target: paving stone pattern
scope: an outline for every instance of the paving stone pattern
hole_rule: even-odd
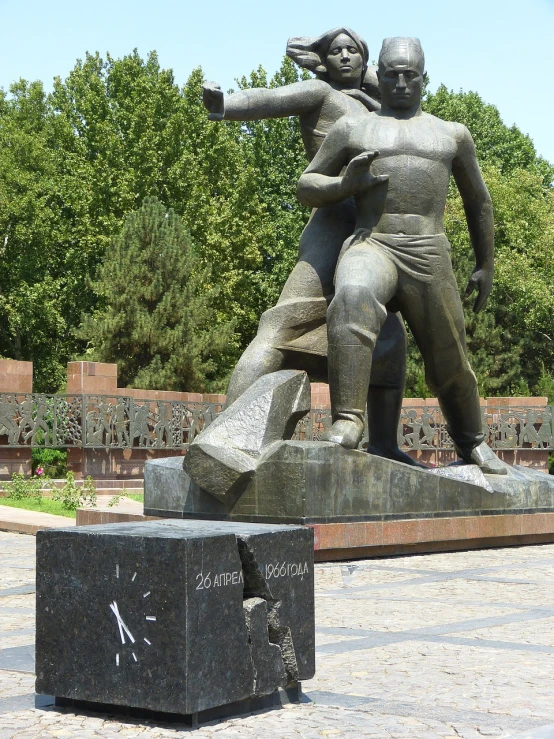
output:
[[[195,735],[243,739],[283,739],[329,737],[392,739],[474,739],[481,738],[554,739],[554,545],[426,555],[316,566],[317,677],[304,683],[305,703],[200,726]],[[34,537],[0,532],[0,739],[45,739],[50,737],[121,739],[125,737],[166,738],[193,731],[179,724],[154,724],[126,718],[53,709],[40,695],[35,708],[33,644],[34,628]]]

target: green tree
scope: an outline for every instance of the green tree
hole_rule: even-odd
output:
[[[194,243],[198,271],[214,266],[210,277],[200,286],[211,306],[210,323],[225,329],[231,321],[237,330],[206,376],[205,385],[221,384],[256,329],[261,312],[274,303],[296,259],[298,241],[309,213],[296,202],[295,186],[306,161],[297,118],[243,123],[209,121],[201,101],[202,71],[196,68],[181,89],[170,71],[161,68],[155,52],[143,60],[136,51],[120,59],[87,54],[64,80],[56,80],[52,94],[46,96],[41,83],[20,81],[0,96],[0,355],[34,361],[36,390],[55,391],[63,384],[66,362],[84,352],[92,325],[88,318],[79,332],[80,317],[106,311],[106,302],[98,281],[91,281],[114,236],[120,233],[125,216],[138,209],[146,196],[153,196],[180,216]],[[552,331],[554,219],[552,183],[554,168],[537,155],[530,139],[514,127],[505,127],[495,107],[485,104],[476,93],[454,93],[443,87],[426,97],[425,109],[442,118],[464,122],[472,132],[495,209],[497,259],[495,288],[485,312],[477,317],[466,311],[471,359],[485,394],[507,394],[528,386],[534,393],[551,386],[554,355]],[[459,285],[464,290],[473,262],[462,205],[454,187],[447,201],[446,226]],[[286,85],[303,77],[288,58],[271,80],[261,68],[239,82],[240,87]],[[419,357],[411,345],[408,361],[408,393],[425,393]]]
[[[265,244],[271,241],[274,227],[260,196],[263,186],[262,173],[256,169],[244,143],[244,136],[239,123],[225,121],[221,123],[209,121],[202,100],[203,73],[199,68],[192,73],[182,91],[180,149],[171,170],[167,186],[167,200],[182,217],[194,241],[199,247],[199,255],[203,263],[212,263],[220,291],[219,296],[214,305],[216,321],[234,321],[241,344],[236,346],[232,364],[237,360],[241,350],[255,333],[260,314],[266,307],[263,264]]]
[[[240,125],[228,122],[221,125],[209,121],[202,103],[202,71],[194,70],[181,90],[176,84],[171,71],[161,69],[155,52],[143,61],[136,51],[120,59],[88,54],[84,61],[79,61],[66,80],[56,82],[52,101],[57,117],[70,135],[65,144],[81,163],[80,177],[87,181],[90,192],[87,208],[89,231],[98,236],[96,259],[100,258],[110,238],[118,229],[125,214],[139,207],[145,196],[155,196],[182,216],[194,242],[199,245],[198,256],[203,263],[213,263],[220,291],[214,302],[214,320],[223,323],[234,320],[243,345],[253,336],[259,315],[264,308],[263,245],[270,240],[273,227],[259,195],[261,184],[250,155],[245,149]],[[95,299],[89,290],[88,295],[93,305]],[[235,343],[235,358],[240,350]]]
[[[112,240],[100,266],[94,288],[100,299],[100,307],[92,314],[85,317],[79,333],[90,341],[90,357],[100,361],[117,362],[122,383],[143,388],[162,388],[174,390],[202,391],[216,387],[222,364],[226,364],[228,349],[234,338],[231,324],[214,324],[212,303],[217,295],[217,289],[212,285],[210,267],[201,268],[181,218],[154,197],[147,197],[140,209],[126,216],[120,234]]]
[[[554,365],[554,342],[550,326],[554,302],[554,193],[552,189],[554,167],[537,155],[531,140],[514,126],[504,126],[496,108],[483,102],[477,93],[453,93],[442,86],[433,94],[427,94],[424,106],[426,111],[443,119],[461,122],[471,130],[485,179],[493,201],[495,225],[495,285],[485,310],[476,316],[471,309],[472,301],[464,303],[470,360],[479,381],[480,393],[492,396],[517,394],[542,393],[553,379],[543,368]],[[474,263],[462,202],[452,182],[445,212],[445,230],[452,245],[452,259],[460,290],[464,290]],[[422,375],[419,354],[411,341],[409,348],[407,394],[416,395],[428,393]]]
[[[493,105],[485,103],[477,92],[455,92],[448,90],[445,85],[440,85],[435,93],[427,92],[423,103],[425,111],[442,119],[461,123],[469,129],[474,139],[479,160],[496,166],[502,174],[523,169],[542,174],[545,185],[550,186],[554,177],[554,166],[538,156],[532,141],[528,135],[524,134],[514,125],[508,127],[503,123],[498,109]]]
[[[12,84],[10,96],[3,94],[0,103],[0,349],[3,356],[33,361],[35,365],[35,388],[40,391],[56,390],[63,382],[65,362],[74,347],[68,317],[79,297],[72,287],[77,280],[73,256],[73,241],[68,223],[69,214],[76,215],[72,208],[72,198],[65,196],[62,158],[52,139],[52,116],[41,82]],[[73,197],[77,203],[83,187],[76,187]]]
[[[52,392],[63,386],[66,362],[84,350],[83,332],[75,332],[83,314],[91,314],[99,301],[90,279],[126,214],[139,207],[145,196],[153,195],[182,215],[199,248],[200,263],[217,265],[213,279],[221,288],[213,299],[213,321],[223,325],[234,319],[243,346],[254,334],[259,314],[264,308],[263,244],[270,240],[273,227],[258,194],[260,187],[250,154],[243,145],[240,125],[226,123],[222,126],[209,122],[201,101],[202,72],[196,70],[182,90],[175,84],[171,71],[161,69],[154,53],[144,60],[135,52],[120,59],[87,54],[64,81],[56,79],[52,95],[45,96],[41,83],[18,82],[0,101],[0,245],[0,266],[0,355],[35,361],[35,389]],[[229,345],[228,372],[241,352],[238,339]]]

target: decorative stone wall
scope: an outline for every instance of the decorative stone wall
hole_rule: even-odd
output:
[[[501,459],[511,465],[516,464],[548,472],[548,448],[540,449],[539,446],[553,446],[547,441],[552,439],[554,431],[552,418],[542,418],[542,413],[548,405],[548,397],[497,397],[487,399],[481,398],[480,403],[486,420],[506,427],[506,441],[493,443],[496,452]],[[431,414],[433,425],[443,424],[444,420],[438,408],[438,400],[434,398],[405,398],[403,402],[403,438],[399,438],[399,443],[410,456],[425,464],[441,466],[453,461],[457,458],[454,451],[438,448],[426,449],[425,436],[423,426],[427,415]],[[312,399],[312,409],[326,410],[331,409],[329,387],[326,383],[312,383],[311,389]],[[533,428],[527,423],[536,408],[537,419],[544,427],[542,437],[535,436]],[[507,409],[514,409],[515,418],[508,418]],[[505,443],[508,448],[500,449],[500,443]],[[525,433],[526,425],[530,432]]]
[[[224,405],[226,395],[125,388],[119,388],[117,382],[117,365],[108,363],[82,362],[69,362],[67,369],[67,393],[71,394],[119,396],[152,401],[178,401],[186,403],[211,403]],[[95,479],[108,478],[142,478],[145,462],[156,458],[183,454],[183,450],[153,449],[144,449],[131,447],[124,449],[95,448],[91,449],[83,448],[68,449],[68,468],[74,472],[76,479],[90,475]]]
[[[67,394],[54,396],[32,395],[32,363],[0,359],[0,479],[9,479],[14,472],[30,473],[31,469],[31,446],[60,446],[68,449],[68,467],[79,478],[90,475],[96,479],[135,479],[143,477],[144,462],[152,459],[183,454],[189,443],[223,408],[227,396],[220,394],[204,394],[117,387],[117,365],[108,363],[71,362],[67,365]],[[547,471],[549,450],[554,449],[554,411],[545,397],[529,398],[481,399],[484,423],[488,427],[490,443],[504,461]],[[429,465],[445,465],[456,458],[436,399],[408,398],[404,402],[402,424],[399,428],[399,445],[413,457]],[[311,413],[299,422],[295,438],[316,440],[330,423],[330,401],[328,384],[311,383]],[[47,431],[50,422],[50,430],[45,443],[43,428]]]
[[[10,394],[32,393],[33,385],[33,363],[29,362],[6,359],[0,359],[0,392]],[[14,473],[31,474],[31,448],[21,447],[21,448],[0,449],[0,479],[10,479]]]

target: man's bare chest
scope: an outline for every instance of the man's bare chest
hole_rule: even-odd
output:
[[[457,152],[457,143],[455,138],[442,121],[438,121],[428,118],[421,120],[413,119],[406,121],[376,116],[373,122],[369,125],[360,126],[357,133],[353,138],[354,149],[353,154],[374,150],[380,151],[379,158],[381,162],[387,158],[407,157],[435,162],[449,168]]]

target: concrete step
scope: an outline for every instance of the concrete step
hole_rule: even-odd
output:
[[[105,505],[101,505],[94,508],[81,508],[77,509],[76,521],[78,526],[85,525],[128,522],[133,521],[141,521],[154,520],[158,517],[144,516],[142,503],[125,498],[122,498],[117,506],[110,507]]]
[[[0,505],[0,531],[35,535],[38,530],[46,528],[56,528],[71,527],[76,525],[76,519],[23,509],[4,506]],[[151,520],[143,515],[143,507],[141,503],[125,497],[121,497],[115,506],[108,506],[109,501],[115,497],[112,493],[112,498],[105,498],[97,508],[83,508],[77,510],[77,520],[80,526],[87,523],[105,523],[121,521],[142,520]]]
[[[16,533],[29,534],[36,534],[38,530],[46,528],[54,528],[71,527],[76,525],[76,520],[72,518],[34,511],[9,507],[0,505],[0,530]]]

